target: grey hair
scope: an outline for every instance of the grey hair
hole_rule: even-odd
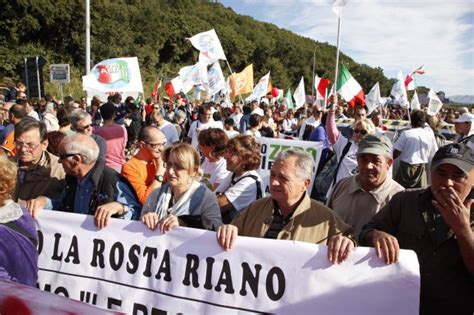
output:
[[[55,104],[51,102],[50,102],[46,104],[45,108],[45,112],[48,113],[54,113],[56,109]]]
[[[81,155],[85,164],[91,164],[95,163],[98,159],[100,151],[99,147],[95,141],[91,137],[91,141],[90,145],[84,145],[84,143],[80,141],[75,141],[74,135],[66,137],[63,141],[65,141],[64,148],[67,154],[73,153]]]
[[[69,113],[68,118],[73,128],[77,127],[78,122],[90,116],[91,115],[84,110],[82,109],[76,109],[72,111]]]
[[[296,167],[295,174],[299,179],[304,180],[311,179],[311,175],[313,170],[314,163],[313,159],[310,154],[304,151],[298,150],[288,149],[290,150],[281,151],[277,156],[275,162],[279,160],[285,160],[289,158],[296,157]]]

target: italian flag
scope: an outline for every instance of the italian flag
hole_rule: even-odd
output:
[[[343,98],[348,104],[350,108],[354,108],[356,104],[365,105],[365,95],[362,88],[358,82],[354,79],[348,70],[343,64],[341,67],[339,74],[337,83],[336,90]]]

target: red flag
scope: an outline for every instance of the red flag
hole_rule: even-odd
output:
[[[415,88],[413,74],[411,75],[407,75],[404,83],[405,85],[406,90],[414,90]]]
[[[176,94],[172,83],[171,81],[170,81],[166,83],[164,88],[167,94],[170,98],[174,95]]]

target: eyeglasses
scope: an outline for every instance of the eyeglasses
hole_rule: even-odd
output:
[[[92,124],[87,124],[89,125],[81,126],[77,126],[74,128],[78,131],[83,131],[92,127]]]
[[[61,162],[73,156],[79,155],[79,153],[69,153],[65,154],[60,154],[59,157],[59,162]]]
[[[167,169],[173,168],[176,171],[184,170],[185,168],[181,165],[176,163],[168,162],[169,163],[165,163],[166,170]]]
[[[36,150],[41,143],[33,144],[35,143],[24,143],[17,141],[15,141],[15,146],[17,149],[21,149],[23,147],[29,151],[33,151]]]
[[[367,131],[366,130],[354,129],[354,133],[356,134],[360,134],[365,135],[367,134]]]
[[[145,142],[145,144],[146,144],[153,149],[162,148],[164,148],[165,147],[167,142],[166,141],[162,143],[155,143]]]

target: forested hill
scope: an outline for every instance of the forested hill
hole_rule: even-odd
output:
[[[257,21],[247,16],[240,15],[218,3],[194,0],[125,0],[119,1],[91,0],[91,66],[102,60],[115,57],[138,56],[147,96],[157,76],[174,77],[182,66],[191,65],[197,62],[198,53],[186,38],[214,28],[218,35],[232,69],[237,72],[253,62],[255,82],[270,70],[273,84],[280,88],[295,88],[303,74],[308,94],[311,88],[313,53],[316,48],[316,72],[321,77],[334,78],[336,47],[299,36],[270,24]],[[0,76],[15,78],[20,76],[24,57],[39,55],[45,57],[49,64],[58,63],[68,63],[73,66],[71,86],[77,85],[79,90],[85,63],[85,0],[5,0],[0,12]],[[384,76],[381,68],[373,68],[359,63],[342,54],[341,62],[345,64],[367,93],[378,80],[383,96],[389,93],[391,82]],[[224,72],[228,74],[227,66],[220,62]]]

